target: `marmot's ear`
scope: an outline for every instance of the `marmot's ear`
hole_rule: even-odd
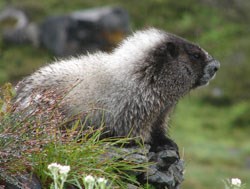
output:
[[[175,58],[179,55],[179,47],[175,44],[172,42],[168,42],[167,45],[167,50],[172,57]]]

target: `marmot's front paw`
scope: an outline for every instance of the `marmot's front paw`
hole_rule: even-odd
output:
[[[166,150],[172,150],[176,152],[177,152],[178,156],[179,154],[179,150],[178,146],[172,139],[168,138],[164,138],[164,144],[159,145],[155,146],[151,146],[155,149],[151,151],[158,152],[160,152]]]

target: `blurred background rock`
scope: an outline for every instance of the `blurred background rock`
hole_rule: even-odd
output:
[[[3,27],[2,38],[4,43],[21,44],[30,43],[35,47],[44,47],[48,49],[57,56],[67,56],[100,50],[111,50],[116,45],[125,37],[129,30],[129,20],[128,13],[123,9],[119,7],[109,7],[95,8],[84,10],[80,10],[64,15],[50,16],[40,23],[31,22],[25,12],[20,9],[12,7],[8,7],[0,12],[0,22],[12,25],[12,27],[8,26]]]
[[[10,81],[14,83],[43,65],[53,61],[56,57],[75,55],[89,51],[95,51],[99,49],[109,51],[126,35],[138,29],[153,26],[171,32],[198,43],[221,62],[221,68],[215,80],[207,87],[196,91],[182,100],[173,114],[171,135],[184,150],[183,155],[187,163],[186,178],[183,188],[201,189],[222,188],[222,179],[230,177],[240,177],[250,188],[250,170],[249,166],[250,152],[249,144],[250,120],[250,1],[244,0],[188,0],[184,1],[166,0],[149,0],[139,1],[129,0],[125,1],[121,0],[76,0],[72,1],[58,0],[35,1],[31,0],[6,0],[0,2],[0,84]],[[3,19],[4,11],[11,7],[16,10],[16,17],[10,17]]]

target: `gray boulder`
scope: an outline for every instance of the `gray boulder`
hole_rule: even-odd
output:
[[[8,43],[22,44],[23,43],[32,43],[35,47],[42,46],[48,49],[57,56],[65,56],[74,55],[101,50],[108,51],[124,38],[129,31],[129,16],[126,10],[120,7],[101,7],[73,12],[65,15],[51,16],[47,18],[40,24],[32,23],[23,11],[13,8],[7,8],[0,12],[0,23],[5,20],[11,19],[16,21],[13,27],[4,27],[2,32],[3,40]]]
[[[23,43],[31,43],[35,46],[38,46],[40,41],[39,36],[39,29],[37,25],[37,24],[30,22],[30,21],[25,13],[21,10],[15,8],[9,7],[0,12],[0,23],[3,22],[8,22],[9,19],[11,21],[15,23],[13,23],[8,26],[3,27],[3,30],[1,31],[3,38],[4,41],[8,43],[22,44]]]
[[[90,52],[98,50],[108,50],[118,43],[129,31],[129,17],[127,12],[123,9],[119,7],[104,7],[100,8],[96,8],[87,10],[77,11],[67,15],[61,16],[48,17],[43,23],[40,27],[40,33],[41,43],[55,54],[59,56],[65,56],[79,54],[87,51]]]

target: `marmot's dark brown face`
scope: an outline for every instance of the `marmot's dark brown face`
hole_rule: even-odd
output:
[[[188,66],[192,68],[193,72],[196,76],[196,80],[194,84],[193,88],[204,85],[207,85],[211,79],[213,79],[220,66],[220,63],[211,56],[205,51],[198,46],[193,44],[184,44],[183,46],[184,48],[183,49],[186,53],[188,60],[189,58]]]
[[[220,66],[220,63],[211,56],[204,50],[198,46],[179,37],[171,34],[166,34],[166,42],[162,43],[158,46],[150,57],[150,58],[154,60],[153,69],[153,75],[163,75],[158,73],[167,70],[164,75],[171,75],[177,74],[179,77],[171,77],[172,79],[189,80],[187,83],[190,82],[190,87],[194,88],[208,84],[210,80],[214,78],[216,73]],[[167,79],[169,80],[169,76]]]

